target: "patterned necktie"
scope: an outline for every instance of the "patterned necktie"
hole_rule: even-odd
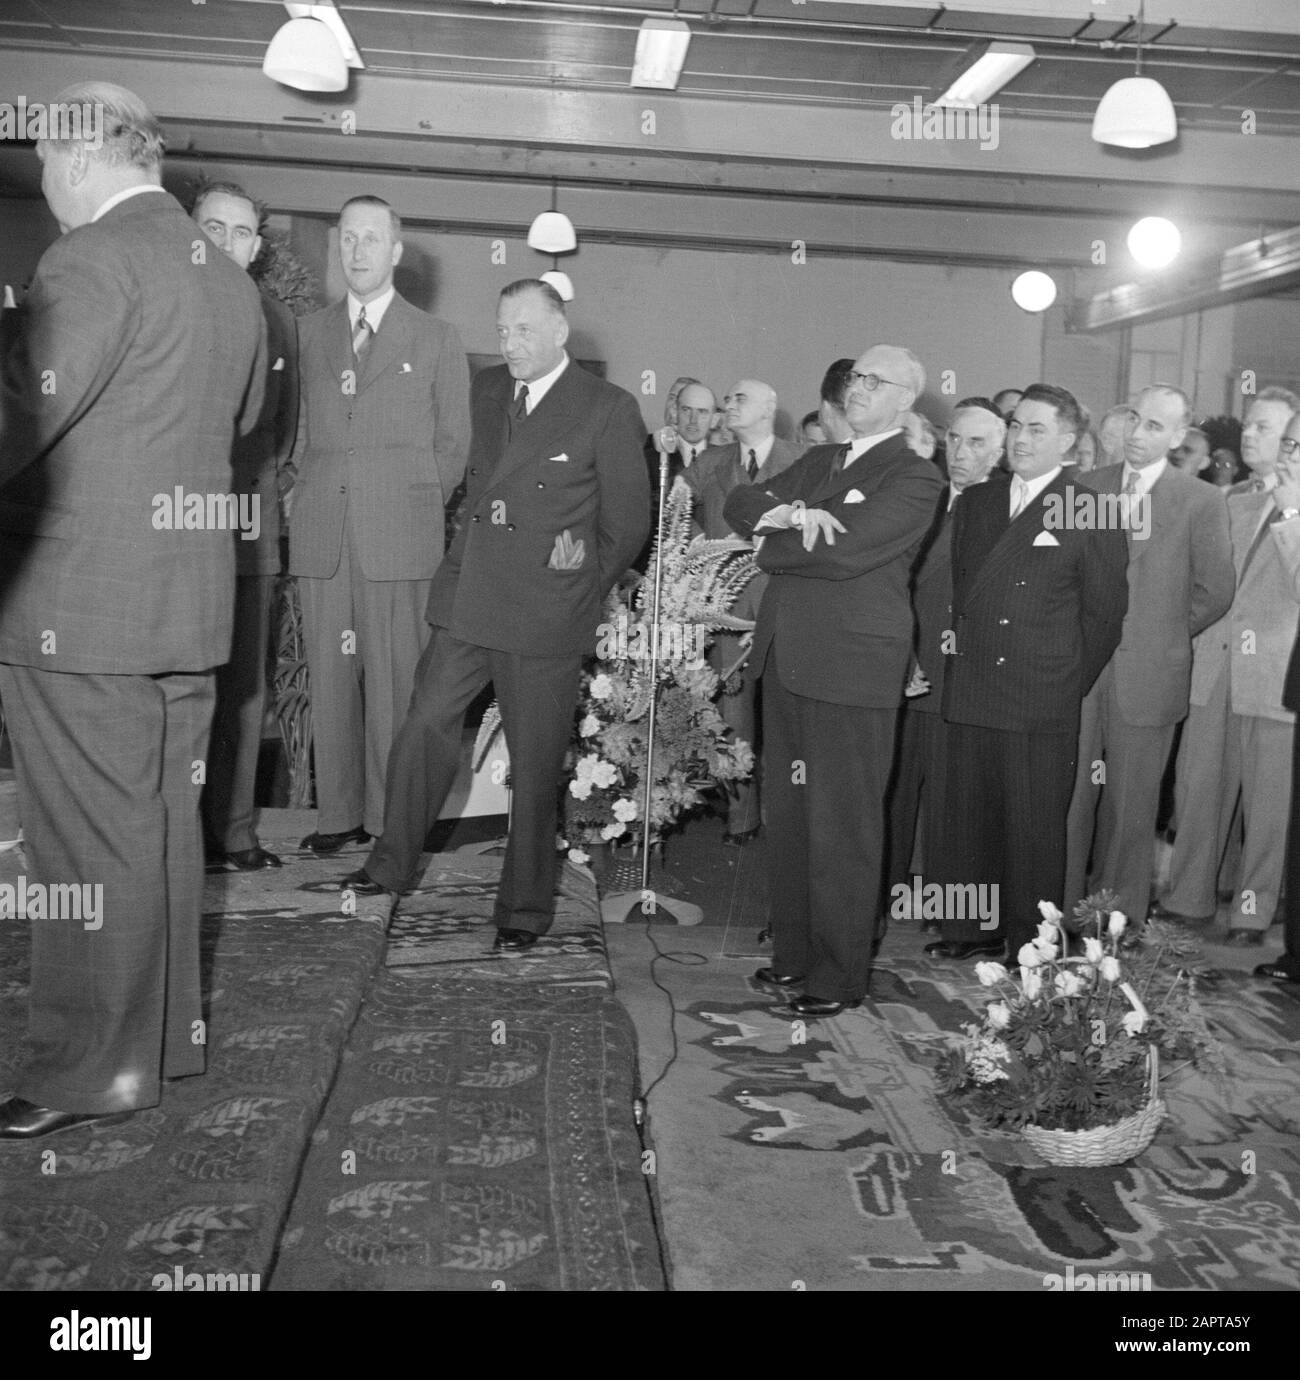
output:
[[[352,336],[352,347],[354,356],[358,362],[362,360],[368,348],[373,334],[373,330],[366,317],[366,307],[362,305],[359,312]]]
[[[1139,475],[1135,472],[1130,472],[1123,489],[1123,494],[1131,498],[1135,496],[1138,492],[1139,484]]]
[[[747,475],[751,483],[755,480],[758,467],[756,451],[753,447],[748,450],[748,458],[746,466]]]
[[[523,420],[527,415],[528,386],[525,382],[519,388],[514,400],[512,411],[512,418],[517,421]]]

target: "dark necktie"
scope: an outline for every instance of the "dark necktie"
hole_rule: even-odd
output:
[[[838,480],[842,473],[850,452],[851,445],[847,443],[840,447],[834,456],[829,476],[830,483]]]
[[[352,336],[352,347],[355,359],[360,363],[363,359],[368,348],[373,334],[373,329],[367,319],[364,303],[360,309]]]
[[[514,400],[511,417],[516,421],[523,420],[527,415],[528,384],[524,383],[519,388]]]
[[[748,449],[748,456],[746,467],[749,482],[753,483],[756,477],[758,466],[755,448]]]

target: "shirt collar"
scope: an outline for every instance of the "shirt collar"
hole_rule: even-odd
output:
[[[109,211],[126,200],[137,195],[150,192],[164,192],[166,189],[160,185],[151,183],[143,183],[128,187],[116,193],[101,204],[91,218],[91,223],[97,222]]]
[[[1046,489],[1061,472],[1063,466],[1059,465],[1048,472],[1028,481],[1017,475],[1012,475],[1012,497],[1020,491],[1016,488],[1017,482],[1028,490],[1022,507],[1033,501],[1042,491]]]
[[[845,468],[851,464],[868,450],[889,437],[901,433],[902,427],[896,427],[884,432],[858,438],[851,438],[848,443],[849,449],[843,464]]]
[[[380,296],[365,304],[366,320],[372,332],[377,332],[385,315],[395,296],[395,285],[390,284],[389,288]],[[349,290],[347,299],[350,328],[355,329],[362,304]]]
[[[542,377],[527,382],[528,394],[527,411],[530,415],[559,378],[571,360],[565,351],[559,365]],[[514,386],[512,396],[518,396],[522,380],[513,380]]]
[[[769,434],[763,441],[752,444],[737,440],[740,461],[743,467],[747,465],[750,449],[755,452],[757,467],[761,469],[766,462],[772,450],[775,439],[774,434]]]
[[[1121,491],[1125,490],[1129,482],[1130,476],[1136,476],[1137,482],[1136,493],[1140,495],[1149,494],[1152,488],[1165,471],[1169,463],[1167,456],[1145,467],[1135,468],[1126,461],[1123,463],[1121,479]]]

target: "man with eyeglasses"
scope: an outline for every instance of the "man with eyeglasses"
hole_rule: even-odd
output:
[[[1233,899],[1226,942],[1235,948],[1261,946],[1276,914],[1285,856],[1295,712],[1283,703],[1284,682],[1300,613],[1300,503],[1295,488],[1300,397],[1285,388],[1264,388],[1246,410],[1241,452],[1253,478],[1231,488],[1226,496],[1238,586],[1229,611],[1195,640],[1190,708],[1176,770],[1177,835],[1171,864],[1169,892],[1154,912],[1158,917],[1208,925],[1215,915],[1217,876],[1239,800],[1244,831],[1239,880]]]
[[[943,481],[935,466],[912,453],[900,422],[925,390],[925,370],[911,350],[878,344],[861,355],[851,371],[843,409],[853,437],[847,444],[815,446],[771,481],[735,488],[723,508],[726,520],[740,535],[763,538],[757,562],[770,575],[755,629],[750,666],[763,677],[764,773],[770,846],[773,963],[756,974],[758,982],[780,989],[803,988],[788,1008],[796,1017],[830,1017],[859,1004],[869,984],[875,924],[881,897],[886,794],[896,723],[912,650],[913,619],[908,588],[910,566],[934,514]]]
[[[1009,963],[1036,933],[1039,901],[1064,904],[1066,816],[1073,785],[1081,701],[1118,645],[1127,602],[1127,546],[1123,530],[1057,521],[1052,515],[1073,511],[1070,472],[1062,467],[1082,425],[1079,404],[1067,390],[1041,382],[1025,389],[1008,430],[1010,486],[983,485],[965,494],[956,506],[952,543],[953,619],[944,696],[948,754],[940,832],[939,883],[953,887],[954,906],[943,918],[943,939],[925,948],[935,959],[963,959],[1006,951]],[[974,895],[993,901],[991,906],[956,906],[956,898]]]

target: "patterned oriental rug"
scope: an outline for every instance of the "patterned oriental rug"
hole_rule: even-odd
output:
[[[162,1104],[119,1126],[79,1128],[37,1143],[0,1142],[0,1290],[207,1288],[664,1288],[663,1272],[631,1114],[636,1045],[630,1024],[612,998],[591,875],[566,867],[555,930],[522,960],[491,956],[490,906],[500,857],[470,850],[435,857],[408,915],[398,914],[390,940],[378,915],[342,915],[336,879],[364,858],[357,849],[322,860],[275,836],[264,814],[264,843],[285,860],[279,871],[211,874],[205,891],[204,954],[209,1050],[207,1074],[165,1086]],[[0,920],[0,1094],[23,1061],[26,1025],[27,921]],[[22,874],[20,856],[0,854],[0,883]]]
[[[1227,1049],[1228,1077],[1212,1081],[1185,1069],[1164,1086],[1170,1113],[1150,1150],[1126,1167],[1078,1170],[1049,1167],[1018,1136],[985,1133],[950,1111],[935,1093],[931,1069],[940,1044],[981,1006],[985,995],[966,967],[899,958],[877,972],[867,1004],[832,1021],[810,1022],[803,1043],[792,1042],[792,1025],[748,979],[749,967],[723,960],[672,971],[670,982],[680,1013],[681,1057],[649,1108],[664,1228],[672,1247],[675,1289],[998,1290],[1294,1290],[1300,1286],[1300,1001],[1281,990],[1228,974],[1205,1003]],[[642,957],[619,941],[615,972],[632,971]]]

